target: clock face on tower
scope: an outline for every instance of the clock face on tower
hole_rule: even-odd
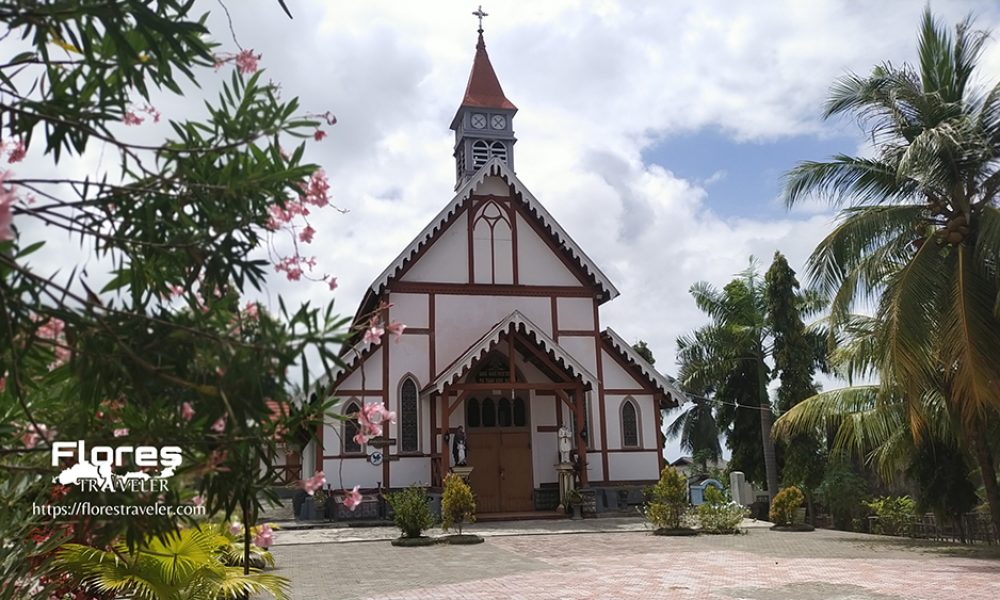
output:
[[[485,114],[476,113],[471,116],[471,123],[472,127],[477,129],[481,129],[485,128],[487,120]]]
[[[493,129],[504,129],[506,122],[506,118],[502,115],[493,115],[491,121],[491,125]]]

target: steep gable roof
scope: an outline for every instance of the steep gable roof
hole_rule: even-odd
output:
[[[489,330],[439,374],[434,380],[424,388],[423,392],[442,392],[445,385],[454,383],[471,369],[499,343],[503,334],[522,333],[530,337],[541,350],[546,353],[571,376],[592,388],[596,387],[597,378],[592,374],[537,326],[521,313],[515,310]]]
[[[677,406],[688,401],[686,395],[681,391],[674,378],[661,374],[640,355],[615,331],[608,327],[601,333],[602,337],[614,351],[618,352],[621,357],[636,367],[639,372],[646,378],[648,382],[665,394],[671,395]]]
[[[476,49],[476,53],[464,97],[462,102],[462,106],[516,110],[515,105],[506,98],[487,53],[483,36],[480,32]]]
[[[608,301],[618,296],[619,292],[607,277],[562,228],[501,159],[494,157],[487,161],[457,192],[453,198],[379,276],[371,284],[370,291],[377,296],[415,257],[420,250],[432,242],[444,228],[466,205],[474,190],[483,183],[488,176],[498,176],[510,185],[528,213],[539,221],[546,232],[563,248],[568,252],[577,264],[600,288],[603,296],[601,301]]]

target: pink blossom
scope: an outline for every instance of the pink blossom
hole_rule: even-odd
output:
[[[265,524],[260,527],[258,532],[253,541],[254,545],[266,550],[273,544],[273,531],[269,524]]]
[[[210,428],[213,431],[217,433],[222,433],[225,431],[227,423],[227,415],[224,414],[212,424]]]
[[[308,479],[301,481],[301,485],[308,495],[313,495],[316,490],[322,488],[326,483],[325,474],[321,471],[317,471],[314,475]]]
[[[314,171],[310,178],[309,183],[302,188],[303,194],[303,203],[310,204],[322,208],[329,204],[329,182],[325,172],[322,168]]]
[[[186,401],[182,404],[181,411],[181,416],[183,420],[187,421],[191,421],[195,415],[195,411],[190,403]]]
[[[376,325],[373,325],[366,329],[363,340],[364,339],[365,342],[377,345],[381,342],[381,338],[385,331],[384,329]]]
[[[39,337],[43,339],[52,340],[56,339],[63,333],[65,325],[64,321],[58,318],[52,317],[47,320],[37,331]]]
[[[393,321],[388,325],[386,327],[386,331],[395,337],[395,343],[398,343],[403,333],[407,326],[397,321]]]
[[[13,217],[12,210],[12,206],[15,199],[15,195],[12,188],[5,188],[4,181],[9,175],[10,171],[0,172],[0,242],[6,241],[14,239],[14,234],[12,226]]]
[[[158,123],[161,117],[161,113],[154,107],[150,105],[147,105],[141,109],[141,110],[149,115],[153,118],[153,123]]]
[[[171,295],[176,296],[174,297],[183,295],[184,291],[183,287],[179,285],[171,285],[169,288]]]
[[[36,447],[39,441],[43,440],[51,441],[55,434],[55,429],[50,429],[44,424],[38,424],[36,429],[35,425],[29,424],[21,436],[21,440],[26,449],[32,449]]]
[[[240,534],[243,530],[243,525],[238,521],[234,521],[236,522],[231,523],[229,529],[231,534],[236,535]]]
[[[246,317],[252,320],[259,320],[259,304],[255,302],[248,302],[245,308]]]
[[[115,438],[124,437],[129,434],[129,428],[117,428],[113,430],[113,435]]]
[[[354,435],[352,439],[356,444],[360,446],[364,446],[369,440],[369,436],[365,435],[364,433],[360,431]]]
[[[127,126],[140,125],[143,123],[143,118],[139,116],[135,113],[131,111],[126,111],[124,116],[123,121]]]
[[[336,290],[338,286],[337,278],[335,277],[331,277],[327,279],[327,283],[329,287],[329,290],[332,291]]]
[[[349,492],[348,492],[344,499],[344,504],[349,510],[354,511],[357,506],[361,504],[362,500],[362,495],[359,490],[359,486],[357,485]]]
[[[310,226],[312,225],[308,225],[299,233],[299,239],[304,243],[311,243],[315,234],[315,230]]]
[[[314,133],[313,137],[315,141],[322,141],[327,135],[327,133],[321,129],[317,129]]]
[[[8,158],[8,163],[16,163],[22,161],[26,154],[26,148],[23,140],[18,140],[13,148],[10,152]]]
[[[199,507],[204,505],[205,503],[205,499],[204,497],[200,495],[195,495],[191,500],[192,504]]]
[[[258,61],[261,55],[254,55],[252,50],[246,49],[237,54],[235,59],[237,67],[242,74],[250,74],[255,73],[258,69]]]

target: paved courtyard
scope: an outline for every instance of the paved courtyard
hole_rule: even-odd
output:
[[[472,529],[487,538],[485,543],[473,546],[392,547],[385,539],[396,534],[389,528],[280,531],[273,551],[279,566],[274,572],[292,579],[294,600],[344,599],[413,600],[573,599],[824,600],[997,600],[1000,596],[1000,552],[986,548],[974,549],[894,538],[821,530],[809,533],[772,533],[764,524],[751,524],[745,536],[653,537],[637,519],[601,519],[582,522],[558,521],[474,525]]]

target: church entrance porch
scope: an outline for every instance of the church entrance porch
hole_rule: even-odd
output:
[[[469,481],[477,500],[477,512],[482,513],[519,512],[534,510],[531,436],[527,411],[527,403],[520,395],[513,398],[488,396],[468,398],[465,405],[466,421],[466,436],[469,450],[468,465],[473,468]]]

